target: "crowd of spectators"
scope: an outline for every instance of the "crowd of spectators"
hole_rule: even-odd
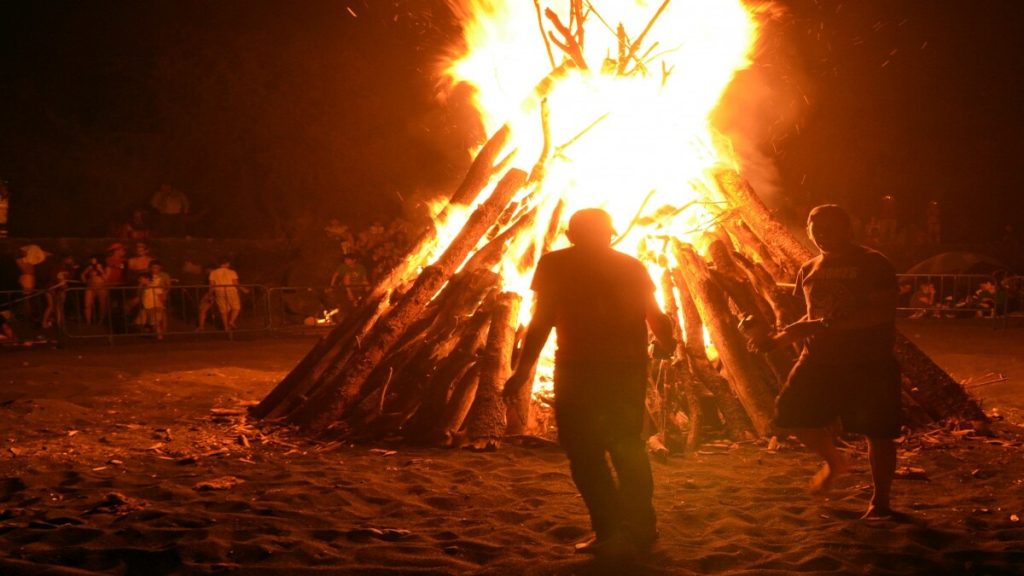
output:
[[[198,330],[205,329],[210,311],[217,310],[220,329],[228,331],[237,329],[237,321],[242,308],[239,293],[244,291],[228,257],[223,257],[204,268],[189,260],[182,272],[193,272],[192,281],[203,282],[199,285],[183,286],[166,271],[160,259],[151,253],[146,241],[139,240],[132,245],[130,257],[124,243],[115,240],[104,252],[79,259],[71,255],[49,253],[36,244],[23,245],[13,259],[5,261],[0,269],[0,340],[16,338],[11,324],[27,326],[34,331],[64,330],[69,321],[74,321],[76,331],[82,333],[100,332],[143,333],[162,339],[167,331],[171,305],[169,295],[172,287],[179,287],[184,297],[176,302],[178,318]]]
[[[151,210],[136,209],[117,231],[118,240],[109,244],[103,253],[86,256],[48,253],[35,243],[22,246],[16,256],[4,263],[0,291],[0,339],[12,337],[10,318],[43,330],[66,326],[69,320],[82,330],[108,330],[148,334],[162,340],[173,320],[177,329],[204,331],[209,325],[224,331],[237,330],[246,291],[228,257],[202,264],[188,259],[173,278],[147,241],[161,234],[178,235],[187,233],[188,199],[181,192],[166,184],[152,197]],[[332,217],[323,228],[323,236],[329,244],[327,271],[321,281],[323,310],[343,315],[359,304],[371,287],[406,256],[416,231],[406,220],[376,221],[357,229]],[[998,272],[990,277],[906,276],[900,280],[900,307],[909,318],[994,317],[1019,311],[1024,298],[1021,278]],[[878,213],[859,222],[862,241],[899,258],[900,248],[924,246],[934,253],[942,248],[941,210],[936,202],[930,203],[919,227],[912,226],[910,235],[896,216],[894,201],[886,196]],[[171,293],[188,296],[172,302]]]
[[[898,307],[911,319],[934,318],[963,318],[968,317],[995,318],[1022,311],[1024,304],[1024,285],[1021,277],[1009,275],[1004,271],[998,271],[989,276],[953,275],[917,275],[900,277]]]

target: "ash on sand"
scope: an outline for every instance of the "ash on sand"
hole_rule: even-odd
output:
[[[814,500],[804,489],[817,464],[804,450],[784,442],[777,450],[749,443],[653,463],[661,538],[653,554],[628,566],[605,566],[573,553],[572,545],[588,535],[587,515],[569,476],[565,459],[557,449],[510,446],[488,453],[382,445],[320,444],[247,420],[243,407],[262,398],[312,345],[308,340],[147,345],[5,352],[0,405],[0,574],[590,574],[796,574],[1019,574],[1024,560],[1024,467],[1020,428],[998,420],[995,438],[976,437],[969,432],[937,430],[903,439],[899,464],[904,472],[894,488],[894,504],[909,516],[901,521],[859,521],[870,492],[864,444],[856,441],[849,448],[853,466],[830,499]]]

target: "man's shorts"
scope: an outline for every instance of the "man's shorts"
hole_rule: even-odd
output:
[[[901,424],[901,379],[898,364],[893,357],[874,359],[854,365],[821,363],[802,355],[792,370],[787,381],[776,402],[775,426],[783,429],[806,428],[820,428],[830,425],[837,417],[841,419],[844,431],[880,438],[894,438],[899,435]]]
[[[241,304],[238,289],[234,287],[215,287],[213,290],[217,306],[220,311],[225,312],[234,310],[235,311],[241,310]]]

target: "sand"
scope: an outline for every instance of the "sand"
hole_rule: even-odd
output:
[[[650,556],[627,563],[607,563],[573,553],[572,544],[589,534],[587,516],[559,449],[546,445],[507,445],[494,452],[411,448],[399,445],[315,444],[282,430],[260,427],[242,415],[245,404],[259,400],[312,344],[307,338],[240,342],[169,342],[0,352],[0,574],[793,574],[1024,574],[1024,431],[1008,418],[995,422],[995,438],[944,429],[903,438],[893,504],[907,516],[898,520],[859,521],[870,492],[864,443],[850,443],[851,470],[828,499],[811,497],[804,487],[818,465],[798,444],[711,445],[698,454],[653,461],[661,538]]]

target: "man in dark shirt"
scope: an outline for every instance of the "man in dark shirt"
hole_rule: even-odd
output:
[[[822,205],[813,209],[808,216],[808,234],[822,253],[803,265],[797,275],[795,292],[804,299],[807,313],[802,319],[775,335],[754,343],[755,348],[764,351],[779,345],[803,341],[804,349],[777,400],[776,426],[791,430],[809,448],[825,460],[825,465],[812,481],[812,490],[824,492],[830,489],[836,477],[847,470],[846,460],[833,444],[830,425],[839,417],[845,431],[863,434],[868,438],[874,492],[864,517],[887,517],[893,515],[890,505],[890,490],[896,463],[896,450],[893,440],[900,432],[900,373],[893,351],[895,329],[894,320],[898,292],[895,273],[891,263],[880,253],[853,243],[849,215],[837,205]]]
[[[574,246],[545,254],[538,263],[532,286],[536,294],[536,305],[517,368],[504,387],[505,398],[514,398],[531,380],[532,370],[552,329],[556,327],[555,410],[559,441],[568,456],[571,473],[588,509],[596,537],[577,546],[579,552],[616,555],[649,549],[656,537],[652,474],[642,435],[647,363],[648,327],[654,332],[661,347],[670,351],[674,345],[670,320],[660,309],[654,297],[655,287],[641,261],[610,248],[614,232],[610,216],[601,209],[584,209],[571,216],[567,235]]]

